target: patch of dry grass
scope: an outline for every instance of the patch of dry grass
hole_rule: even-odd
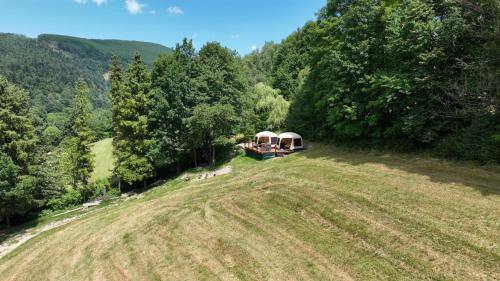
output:
[[[143,198],[130,200],[80,219],[36,237],[0,261],[0,280],[292,280],[399,280],[403,279],[478,280],[499,280],[500,273],[500,173],[438,160],[401,155],[381,155],[346,151],[316,144],[312,149],[279,160],[260,162],[240,156],[232,162],[233,170],[231,174],[200,181],[175,180],[147,193]]]

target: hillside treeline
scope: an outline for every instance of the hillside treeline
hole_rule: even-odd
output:
[[[30,113],[30,101],[28,93],[3,78],[0,81],[0,103],[5,110],[0,115],[0,126],[5,133],[0,140],[2,162],[0,166],[0,182],[2,186],[0,197],[0,218],[8,224],[13,217],[17,223],[29,218],[29,214],[47,209],[55,210],[78,204],[98,197],[107,198],[124,190],[142,187],[158,178],[192,167],[215,164],[216,160],[227,155],[237,140],[247,139],[257,130],[276,130],[284,128],[289,105],[279,92],[262,83],[252,84],[247,79],[241,58],[234,52],[216,43],[208,43],[196,52],[191,41],[185,40],[170,54],[160,55],[149,70],[138,53],[129,65],[122,65],[120,57],[113,56],[109,69],[109,91],[111,123],[115,161],[114,178],[91,181],[91,175],[94,168],[94,157],[91,153],[92,142],[99,139],[99,130],[94,130],[91,97],[92,90],[84,77],[80,77],[71,91],[72,99],[67,118],[61,123],[54,117],[55,126],[42,127]],[[64,124],[62,133],[58,129],[58,123]]]
[[[113,143],[116,160],[115,176],[121,188],[123,182],[128,186],[133,186],[146,181],[165,169],[179,170],[201,164],[213,165],[216,161],[216,155],[223,155],[234,145],[234,141],[251,137],[256,130],[273,129],[282,129],[287,116],[288,102],[275,90],[263,84],[254,85],[247,80],[241,58],[235,53],[217,43],[207,43],[198,53],[193,47],[191,41],[185,40],[175,48],[173,54],[160,56],[155,62],[150,73],[137,55],[128,69],[123,70],[116,57],[112,63],[110,73],[114,136]]]

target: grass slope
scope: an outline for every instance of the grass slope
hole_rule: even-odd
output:
[[[92,174],[91,180],[105,179],[111,176],[114,165],[114,161],[112,151],[112,138],[107,138],[97,142],[92,145],[92,154],[94,154],[95,158],[94,166],[94,170]]]
[[[241,156],[232,161],[233,170],[231,174],[200,181],[176,179],[146,193],[140,198],[126,201],[37,236],[0,261],[0,280],[7,280],[255,280],[391,280],[498,280],[500,276],[500,173],[471,166],[406,155],[386,155],[347,151],[316,144],[312,149],[285,158],[261,162]]]

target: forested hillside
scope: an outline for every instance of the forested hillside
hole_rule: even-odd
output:
[[[124,63],[128,63],[136,52],[144,57],[146,65],[151,66],[154,58],[160,54],[170,52],[170,49],[157,44],[142,42],[114,40],[94,40],[58,35],[40,35],[36,40],[20,35],[0,33],[0,74],[16,85],[28,91],[32,99],[32,104],[48,112],[61,112],[67,109],[71,105],[76,78],[83,77],[91,90],[91,102],[95,108],[109,107],[109,100],[106,93],[108,86],[104,78],[112,54],[118,55]]]
[[[48,43],[50,45],[54,46],[58,49],[81,57],[88,57],[105,61],[107,66],[112,55],[116,55],[121,58],[123,63],[131,63],[134,53],[139,53],[142,57],[145,64],[151,67],[154,61],[159,54],[171,53],[171,49],[159,44],[147,42],[121,40],[99,39],[87,39],[75,37],[49,34],[43,34],[38,37],[38,40]]]

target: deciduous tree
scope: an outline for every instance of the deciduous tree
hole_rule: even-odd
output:
[[[232,132],[232,129],[237,121],[234,110],[231,105],[227,104],[215,104],[217,105],[200,104],[193,109],[193,114],[187,121],[188,126],[191,138],[191,144],[196,147],[203,148],[207,153],[207,157],[210,165],[215,165],[215,144],[230,136]]]
[[[155,62],[152,73],[152,79],[154,88],[151,109],[149,115],[149,125],[154,139],[154,143],[152,147],[151,154],[154,159],[156,167],[162,167],[168,165],[175,164],[180,165],[183,154],[190,150],[186,140],[188,137],[184,120],[185,118],[189,117],[192,108],[196,102],[196,88],[193,80],[194,74],[195,52],[191,41],[184,39],[183,43],[177,45],[173,54],[165,55],[160,56]]]

